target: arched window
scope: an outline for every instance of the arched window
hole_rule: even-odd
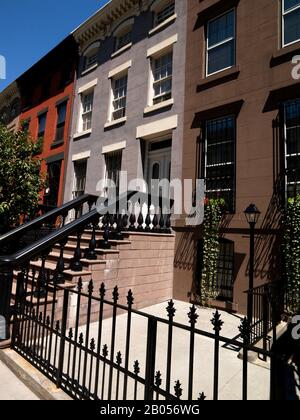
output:
[[[134,20],[134,18],[129,18],[131,19],[128,19],[117,27],[118,28],[114,31],[115,45],[115,49],[114,47],[115,52],[127,47],[128,46],[129,47],[132,43],[132,35]]]
[[[95,42],[85,51],[84,56],[84,61],[83,70],[86,71],[98,65],[98,55],[100,44],[100,42]]]
[[[161,25],[169,19],[176,16],[175,15],[175,1],[173,0],[162,0],[158,1],[158,0],[153,3],[152,8],[152,9],[154,13],[154,27]]]

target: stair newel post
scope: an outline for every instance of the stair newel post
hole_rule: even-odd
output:
[[[81,261],[82,256],[81,247],[81,239],[83,232],[83,230],[81,229],[77,231],[77,245],[75,250],[73,259],[71,260],[70,269],[75,272],[81,272],[83,268]]]
[[[145,221],[146,226],[145,229],[146,232],[150,232],[151,230],[151,205],[152,204],[148,203],[148,210],[147,215]]]
[[[99,248],[104,249],[110,249],[111,247],[109,242],[110,236],[110,216],[108,212],[107,214],[103,216],[103,240],[99,242]]]
[[[68,241],[68,239],[67,238],[59,242],[60,250],[60,254],[58,259],[56,268],[53,279],[53,283],[57,285],[66,283],[65,282],[65,277],[64,273],[65,269],[64,256],[64,250],[66,245]]]
[[[124,238],[122,231],[123,225],[123,219],[121,214],[118,214],[117,219],[117,228],[116,239],[119,240],[123,240]]]
[[[170,234],[172,233],[171,226],[171,214],[168,214],[166,218],[166,227],[165,232],[166,234]]]
[[[10,264],[6,266],[0,266],[0,343],[10,339],[10,306],[12,290],[13,280],[13,268]]]
[[[49,250],[43,252],[41,256],[41,267],[39,273],[39,275],[37,281],[37,285],[36,290],[34,294],[35,298],[42,299],[46,297],[46,289],[47,279],[46,266],[45,268],[47,258],[51,250],[47,249]]]
[[[97,260],[97,256],[96,247],[97,249],[96,231],[99,221],[100,217],[99,213],[93,220],[92,225],[92,236],[89,245],[89,247],[86,251],[85,257],[89,260]]]

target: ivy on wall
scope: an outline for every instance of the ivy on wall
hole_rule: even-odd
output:
[[[220,227],[222,216],[222,208],[225,204],[224,199],[206,199],[205,204],[204,228],[203,239],[203,264],[200,294],[200,302],[202,306],[209,306],[210,300],[214,299],[218,296],[217,283],[217,276],[218,262],[220,250],[220,244],[219,240],[220,234]]]
[[[300,299],[300,194],[296,197],[288,200],[285,218],[284,254],[285,256],[285,268],[287,279],[287,286],[288,310],[293,314],[297,312],[300,308],[299,297]]]

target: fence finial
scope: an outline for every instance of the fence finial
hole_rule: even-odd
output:
[[[213,315],[213,317],[211,321],[212,324],[214,328],[214,330],[217,334],[218,333],[220,332],[224,323],[221,319],[221,315],[217,310]]]

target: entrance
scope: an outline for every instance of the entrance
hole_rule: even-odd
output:
[[[82,196],[85,192],[86,182],[87,162],[86,159],[82,161],[74,162],[74,182],[73,195],[73,199],[75,199]]]
[[[60,186],[61,166],[61,161],[55,161],[57,162],[49,163],[48,166],[48,180],[49,184],[48,193],[45,195],[44,200],[44,204],[47,206],[51,206],[56,207],[58,206],[59,190]]]
[[[154,142],[149,144],[148,159],[148,177],[147,181],[149,186],[151,185],[151,180],[158,180],[160,181],[165,179],[170,181],[171,177],[171,160],[172,140],[167,140],[165,141]]]

